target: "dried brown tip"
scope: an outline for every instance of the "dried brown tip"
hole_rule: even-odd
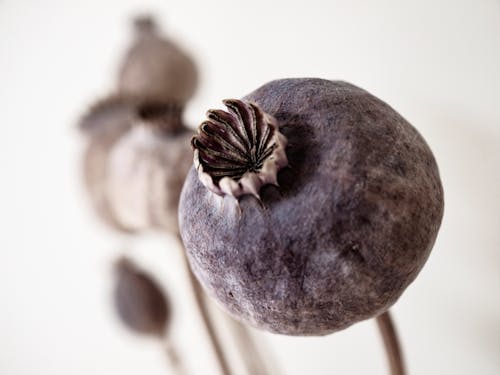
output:
[[[122,322],[130,329],[137,333],[163,336],[169,320],[169,311],[167,299],[161,289],[151,277],[142,271],[134,264],[126,258],[122,256],[115,264],[116,281],[114,293],[114,301],[116,310]]]
[[[237,198],[247,194],[251,194],[258,198],[260,189],[263,185],[270,184],[277,185],[277,174],[279,170],[288,164],[285,150],[287,142],[285,136],[280,133],[277,119],[262,111],[256,104],[236,99],[228,99],[223,101],[229,111],[217,110],[208,110],[207,115],[208,119],[199,126],[197,134],[193,138],[191,143],[194,150],[194,164],[200,180],[208,189],[221,196],[228,195]]]
[[[148,14],[142,14],[144,15],[139,15],[134,18],[133,20],[133,24],[135,31],[139,34],[143,34],[156,33],[157,29],[157,24],[153,16]]]

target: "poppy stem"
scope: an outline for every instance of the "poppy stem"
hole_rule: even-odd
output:
[[[195,302],[206,330],[209,339],[222,375],[230,375],[231,373],[227,360],[225,356],[220,342],[217,336],[213,322],[210,318],[207,305],[203,297],[203,291],[198,281],[192,272],[188,262],[182,240],[181,240],[180,235],[178,238],[181,244],[182,256],[188,276],[189,282],[195,298]]]
[[[173,370],[176,375],[186,375],[187,373],[183,363],[177,351],[166,335],[163,340],[164,349],[167,356],[168,361]]]
[[[243,358],[243,361],[247,371],[247,374],[252,374],[267,375],[271,373],[267,368],[264,360],[258,349],[250,331],[246,326],[227,315],[225,315],[228,323],[237,341],[237,345]]]
[[[400,344],[397,335],[396,329],[389,311],[387,311],[375,318],[380,331],[384,344],[389,364],[390,372],[391,375],[404,375],[406,374],[402,352]]]

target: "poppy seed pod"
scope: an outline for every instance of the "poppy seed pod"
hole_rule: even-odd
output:
[[[142,102],[153,102],[168,103],[173,101],[183,104],[193,95],[197,84],[197,70],[193,60],[172,41],[159,35],[158,29],[152,17],[139,17],[134,21],[135,31],[135,40],[126,55],[120,70],[118,85],[119,91],[124,96],[135,98],[140,98]]]
[[[436,238],[443,214],[443,193],[437,166],[431,151],[422,137],[411,125],[388,105],[362,89],[345,82],[309,79],[278,79],[261,87],[241,100],[225,101],[229,111],[208,111],[209,126],[202,124],[192,143],[195,150],[195,162],[188,175],[181,196],[179,215],[181,234],[193,271],[207,291],[233,316],[256,327],[283,334],[298,335],[324,335],[347,327],[356,322],[379,315],[388,309],[415,278],[427,259]]]
[[[178,233],[177,211],[179,198],[183,182],[192,162],[192,152],[189,146],[189,142],[192,136],[192,131],[183,126],[181,119],[182,109],[175,105],[165,106],[149,106],[139,109],[139,116],[130,130],[118,141],[110,152],[107,164],[106,194],[109,201],[111,210],[123,226],[137,230],[141,230],[153,228],[165,230],[174,233]]]
[[[96,212],[102,220],[115,229],[128,232],[129,228],[124,227],[115,217],[110,210],[109,204],[106,192],[106,181],[107,173],[106,162],[110,151],[119,138],[132,126],[133,120],[135,113],[133,104],[124,98],[117,96],[111,96],[103,100],[99,101],[89,109],[89,110],[81,119],[78,125],[80,130],[87,138],[87,144],[84,154],[83,160],[84,184]]]
[[[114,302],[117,313],[123,323],[132,330],[138,333],[155,335],[162,337],[165,333],[170,317],[169,305],[166,297],[160,288],[150,276],[140,270],[129,260],[125,258],[120,258],[115,265],[116,280],[114,292]]]

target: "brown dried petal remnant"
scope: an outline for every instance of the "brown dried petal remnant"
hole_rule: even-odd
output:
[[[194,136],[191,143],[194,150],[194,164],[201,182],[209,189],[220,196],[229,195],[237,198],[246,194],[252,194],[259,199],[259,191],[262,186],[268,184],[278,185],[277,180],[277,174],[279,170],[288,164],[285,150],[287,143],[285,136],[280,133],[277,120],[264,112],[254,103],[235,99],[228,99],[223,101],[229,111],[212,109],[207,112],[207,119],[198,127],[198,134]]]

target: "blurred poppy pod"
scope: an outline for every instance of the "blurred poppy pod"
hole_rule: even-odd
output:
[[[143,103],[167,103],[176,102],[182,105],[190,99],[194,93],[197,85],[197,69],[192,59],[178,46],[172,41],[160,35],[156,24],[152,17],[145,16],[136,18],[134,22],[135,34],[135,40],[126,54],[120,70],[118,85],[119,91],[123,96],[137,98]]]
[[[121,320],[128,328],[137,333],[155,335],[161,337],[165,336],[165,331],[169,322],[170,314],[168,301],[162,290],[150,276],[137,268],[131,261],[125,258],[120,258],[115,265],[115,273],[116,279],[114,293],[114,302],[117,313]]]
[[[140,108],[133,127],[116,143],[111,151],[107,160],[106,192],[112,213],[122,225],[133,230],[141,230],[153,228],[164,230],[174,233],[178,233],[178,203],[183,182],[192,161],[192,153],[189,144],[193,132],[184,126],[181,119],[182,109],[175,105],[149,105]]]
[[[80,130],[87,138],[87,145],[84,152],[83,161],[83,174],[85,187],[89,195],[91,202],[100,218],[106,223],[117,230],[124,231],[129,231],[130,229],[122,225],[111,211],[106,190],[107,166],[107,161],[110,151],[121,136],[129,130],[132,125],[135,114],[134,104],[122,97],[116,96],[110,96],[95,103],[80,120],[78,125]]]

